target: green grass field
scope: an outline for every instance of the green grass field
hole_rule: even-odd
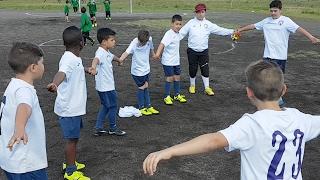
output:
[[[133,4],[133,13],[170,12],[192,12],[193,8],[196,3],[201,2],[205,3],[208,7],[208,11],[226,11],[245,12],[249,12],[253,11],[261,13],[267,13],[270,0],[198,0],[132,0]],[[65,2],[64,0],[60,0],[60,2],[57,0],[0,0],[0,9],[7,9],[40,11],[63,11],[63,7]],[[288,16],[313,19],[320,20],[320,0],[283,0],[283,13]],[[130,12],[129,4],[130,0],[112,0],[112,12]],[[98,8],[100,12],[103,12],[103,4],[100,2],[103,0],[96,0],[98,3]]]

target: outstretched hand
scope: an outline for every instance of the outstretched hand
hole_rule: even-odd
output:
[[[97,72],[96,68],[92,67],[89,67],[88,69],[88,73],[92,75],[96,75],[97,73]]]
[[[152,175],[156,172],[157,166],[159,162],[159,161],[169,159],[172,157],[167,152],[166,150],[162,150],[160,151],[154,152],[149,154],[146,158],[143,163],[143,169],[145,174]]]
[[[315,44],[320,44],[320,39],[319,39],[315,37],[314,36],[311,40],[312,43]]]
[[[160,56],[159,55],[156,55],[152,56],[153,60],[158,61],[156,60],[160,60]]]
[[[124,63],[124,59],[120,59],[116,62],[118,62],[118,66],[123,66]]]
[[[56,92],[57,90],[57,85],[53,83],[51,83],[47,85],[47,90],[50,92]]]

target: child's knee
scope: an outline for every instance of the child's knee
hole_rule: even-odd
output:
[[[180,75],[174,75],[173,78],[174,81],[180,81]]]
[[[148,88],[149,85],[148,82],[145,82],[144,86],[146,87],[144,88]]]
[[[174,76],[168,76],[167,78],[166,76],[166,81],[169,82],[173,82],[174,78]]]

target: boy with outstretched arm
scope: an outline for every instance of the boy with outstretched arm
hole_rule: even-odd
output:
[[[266,179],[270,180],[277,179],[302,179],[301,171],[304,152],[306,142],[317,137],[320,133],[320,116],[306,114],[294,108],[279,108],[278,99],[286,92],[286,87],[281,69],[275,63],[264,61],[258,61],[249,65],[246,71],[247,85],[246,89],[248,97],[252,104],[257,107],[257,111],[252,114],[246,113],[238,120],[233,124],[227,128],[214,133],[205,134],[184,143],[156,152],[149,154],[143,163],[144,172],[151,175],[155,173],[159,161],[172,158],[172,157],[196,154],[208,152],[223,148],[227,151],[240,150],[241,160],[241,180],[254,179]]]
[[[181,71],[180,64],[180,55],[179,51],[180,47],[180,38],[179,31],[182,26],[182,17],[176,14],[172,17],[171,24],[171,29],[166,32],[160,43],[156,52],[155,59],[159,59],[162,54],[161,61],[163,66],[164,72],[166,79],[165,86],[165,90],[164,103],[167,105],[172,105],[174,100],[175,100],[181,103],[185,103],[187,101],[184,95],[180,94],[180,75]],[[172,98],[170,95],[170,90],[172,82],[174,87],[174,97]]]
[[[127,133],[121,130],[117,125],[116,121],[117,117],[117,93],[115,89],[115,85],[114,78],[113,74],[112,61],[116,61],[119,62],[119,58],[111,53],[110,49],[115,47],[116,43],[115,37],[116,33],[112,30],[108,28],[100,28],[97,33],[97,38],[100,44],[100,46],[96,52],[93,60],[92,65],[89,69],[89,73],[95,75],[96,89],[98,93],[101,103],[101,107],[98,113],[95,129],[94,135],[99,136],[107,133],[111,135],[123,136]],[[108,116],[109,122],[109,129],[108,131],[104,129],[104,123],[106,116]]]
[[[9,180],[31,179],[34,180],[48,180],[46,169],[48,165],[47,161],[45,128],[44,119],[36,91],[34,87],[34,81],[39,80],[42,78],[44,71],[44,53],[42,49],[35,44],[24,42],[18,42],[14,44],[9,53],[8,62],[10,66],[16,74],[15,78],[12,78],[5,91],[2,99],[0,113],[1,128],[0,135],[0,167],[4,170],[5,174]]]
[[[87,89],[86,86],[85,73],[80,53],[84,45],[81,30],[73,25],[64,30],[63,35],[63,39],[66,50],[60,60],[59,65],[59,69],[51,83],[47,87],[50,92],[57,92],[57,95],[54,107],[54,111],[58,116],[59,122],[64,138],[66,142],[65,147],[65,155],[66,163],[62,164],[65,171],[64,178],[70,180],[78,179],[81,180],[91,180],[81,172],[77,170],[84,169],[85,165],[76,161],[77,144],[80,137],[80,131],[83,126],[82,116],[86,114]]]

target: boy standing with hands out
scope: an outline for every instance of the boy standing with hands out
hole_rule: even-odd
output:
[[[171,23],[171,29],[167,31],[162,39],[155,56],[156,59],[159,59],[162,53],[161,61],[166,78],[165,87],[165,92],[164,103],[168,105],[173,105],[173,99],[178,101],[182,103],[186,102],[185,96],[180,94],[180,75],[181,71],[180,64],[180,55],[179,51],[180,47],[180,38],[179,31],[182,26],[182,17],[179,15],[173,15]],[[172,82],[174,86],[174,99],[170,95],[170,90]]]
[[[294,108],[279,108],[278,100],[286,91],[283,74],[280,68],[274,63],[263,61],[259,61],[249,65],[246,71],[247,85],[247,95],[252,104],[257,107],[257,111],[252,114],[246,113],[237,121],[232,125],[225,129],[218,132],[203,135],[189,141],[148,155],[143,164],[144,172],[152,175],[155,173],[157,165],[160,160],[169,159],[175,156],[189,155],[203,153],[223,148],[228,151],[239,149],[241,157],[241,180],[252,179],[266,179],[270,180],[277,179],[302,179],[301,171],[304,152],[306,142],[317,137],[320,133],[320,116],[315,116],[303,113]]]
[[[54,108],[54,112],[59,116],[59,121],[63,134],[64,138],[66,141],[65,152],[66,164],[64,164],[65,170],[64,178],[70,180],[78,179],[81,180],[89,180],[91,179],[83,175],[83,173],[77,170],[83,169],[86,165],[76,162],[76,154],[77,144],[80,137],[80,130],[83,126],[82,116],[86,114],[87,89],[86,88],[85,71],[80,56],[80,52],[84,46],[81,31],[80,29],[74,26],[70,26],[63,31],[63,39],[66,50],[59,62],[59,70],[56,74],[52,82],[47,87],[50,92],[57,92],[57,95]]]
[[[131,74],[135,82],[138,87],[137,98],[138,96],[138,103],[139,109],[142,115],[146,115],[159,114],[159,111],[152,107],[149,92],[149,85],[150,63],[149,64],[150,56],[150,51],[153,57],[155,56],[152,38],[147,30],[139,30],[138,37],[134,39],[124,53],[120,56],[120,62],[122,63],[126,57],[130,54],[132,54]]]
[[[285,72],[286,64],[287,60],[288,46],[289,37],[291,33],[295,33],[297,31],[302,34],[306,37],[314,44],[319,44],[320,40],[298,25],[294,22],[288,17],[282,15],[282,2],[279,0],[274,0],[269,4],[270,12],[270,17],[265,18],[261,21],[254,24],[247,25],[238,29],[237,31],[240,32],[256,29],[258,30],[262,30],[264,34],[265,44],[263,59],[266,61],[273,62],[279,65],[284,74]],[[284,106],[285,102],[282,98],[278,101],[280,106]]]
[[[100,46],[96,52],[95,57],[92,62],[92,66],[89,68],[89,72],[93,75],[95,75],[96,89],[100,98],[101,104],[102,105],[98,113],[96,124],[95,128],[96,130],[94,134],[95,136],[99,136],[105,133],[121,136],[126,134],[126,132],[119,129],[116,124],[117,112],[117,94],[115,88],[112,65],[112,61],[118,61],[119,63],[119,58],[114,55],[108,50],[112,48],[116,45],[115,35],[117,34],[114,31],[108,28],[100,28],[97,33],[97,38],[100,44]],[[103,127],[104,122],[107,115],[109,120],[109,129],[107,132]]]
[[[10,51],[8,58],[8,62],[11,68],[15,71],[16,77],[12,78],[5,91],[2,99],[0,113],[1,126],[0,137],[0,166],[4,171],[8,180],[17,179],[23,179],[44,180],[48,179],[46,171],[47,166],[46,141],[44,119],[39,103],[37,95],[33,85],[35,80],[39,80],[42,78],[44,71],[43,57],[44,53],[37,45],[24,42],[19,42],[14,44]]]

